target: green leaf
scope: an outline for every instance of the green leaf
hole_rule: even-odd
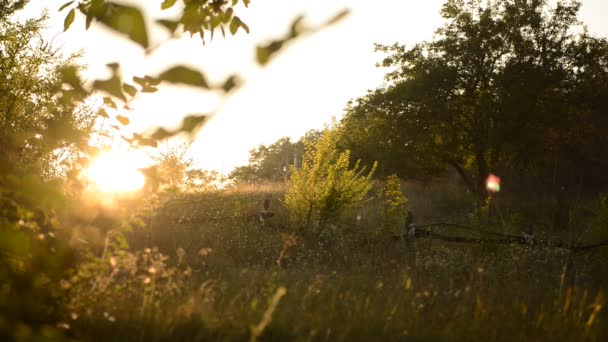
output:
[[[276,40],[265,46],[258,46],[256,49],[256,59],[260,65],[266,65],[272,56],[274,54],[280,50],[285,42],[285,40]]]
[[[240,24],[240,26],[244,29],[247,34],[251,33],[250,32],[250,30],[248,26],[248,25],[241,21]]]
[[[69,1],[67,2],[60,7],[58,11],[61,11],[72,4],[75,1]]]
[[[225,12],[223,16],[222,21],[224,23],[228,23],[232,17],[234,13],[234,10],[232,8],[228,8]]]
[[[123,101],[127,101],[122,89],[121,82],[119,77],[115,75],[111,78],[107,80],[98,80],[94,81],[93,86],[94,89],[100,90],[105,92]]]
[[[71,9],[65,18],[64,23],[64,32],[68,30],[70,26],[73,22],[75,18],[75,10],[73,9]]]
[[[170,8],[175,5],[176,1],[177,0],[164,0],[162,4],[161,5],[161,9],[164,10]]]
[[[240,20],[239,18],[235,16],[232,20],[230,24],[230,31],[232,35],[235,35],[238,30],[238,29],[240,26]]]
[[[130,119],[124,116],[120,115],[118,115],[117,117],[116,115],[117,122],[118,120],[121,124],[126,126],[127,125],[130,123]]]
[[[184,118],[180,131],[187,132],[191,132],[198,128],[203,123],[208,119],[207,115],[191,115]]]
[[[236,87],[241,83],[240,79],[235,75],[230,75],[232,76],[228,77],[222,86],[222,89],[227,93]]]
[[[208,89],[209,86],[204,75],[200,72],[184,66],[176,66],[162,73],[158,78],[164,81],[172,83],[184,84]]]
[[[173,33],[176,31],[179,24],[179,21],[169,20],[164,19],[155,20],[157,21],[155,22],[164,27],[169,31],[172,33]]]
[[[140,10],[136,7],[118,4],[110,2],[106,2],[106,10],[96,17],[99,21],[114,30],[128,36],[133,41],[145,48],[147,48],[149,43],[148,40],[147,30],[144,18]]]
[[[125,83],[123,83],[123,90],[128,94],[133,97],[134,96],[137,94],[137,89],[133,86],[129,84]]]
[[[88,15],[86,16],[85,25],[85,29],[89,29],[93,19],[93,16],[92,15]]]

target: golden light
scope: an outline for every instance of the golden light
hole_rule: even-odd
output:
[[[103,153],[93,160],[89,166],[84,172],[84,177],[91,182],[97,190],[106,193],[120,193],[133,192],[142,189],[145,183],[145,177],[139,170],[141,166],[137,158],[124,151],[111,150]]]

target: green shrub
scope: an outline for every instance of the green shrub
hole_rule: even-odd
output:
[[[384,220],[381,234],[398,234],[404,226],[405,219],[407,215],[407,206],[408,200],[401,190],[401,186],[399,178],[395,175],[388,176],[382,188],[381,193],[383,204],[383,220]]]
[[[320,139],[313,143],[305,141],[305,151],[301,168],[292,167],[285,202],[289,210],[293,222],[308,227],[316,226],[322,228],[332,219],[336,218],[345,208],[364,199],[372,186],[371,178],[377,166],[377,162],[365,176],[366,167],[360,167],[360,161],[356,162],[353,168],[349,168],[350,160],[350,151],[338,152],[337,144],[343,132],[341,127],[334,125],[326,127]]]

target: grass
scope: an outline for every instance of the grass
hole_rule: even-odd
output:
[[[599,341],[608,339],[608,317],[604,295],[608,276],[606,253],[602,249],[576,257],[559,250],[515,246],[463,245],[424,240],[415,241],[415,266],[404,242],[372,234],[380,224],[378,203],[373,200],[347,213],[320,235],[290,227],[286,210],[280,203],[282,187],[269,186],[181,197],[147,217],[149,224],[127,234],[129,250],[117,248],[90,263],[92,277],[81,276],[73,285],[69,315],[65,318],[73,337],[84,340],[175,341],[210,340],[400,340],[422,341],[483,340],[506,341],[540,340]],[[451,219],[464,210],[463,200],[428,190],[435,200],[420,201],[424,188],[406,184],[405,190],[412,204],[425,219],[440,211]],[[273,197],[272,210],[277,214],[262,227],[256,214],[266,197]]]

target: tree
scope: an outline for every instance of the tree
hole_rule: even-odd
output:
[[[489,172],[499,170],[542,171],[558,160],[567,161],[580,173],[604,164],[600,156],[606,152],[608,125],[605,112],[608,89],[605,82],[608,76],[608,45],[605,39],[591,37],[586,31],[579,32],[577,16],[580,5],[579,1],[559,1],[551,8],[545,0],[502,0],[485,3],[479,0],[448,0],[441,10],[447,22],[430,42],[422,42],[410,48],[396,44],[389,46],[378,45],[375,49],[388,55],[379,65],[392,69],[386,76],[387,84],[350,103],[344,121],[346,129],[350,132],[346,140],[358,156],[366,157],[377,152],[380,160],[389,170],[404,176],[425,176],[439,174],[452,167],[472,192],[484,195],[484,181]]]
[[[339,152],[337,148],[338,141],[343,133],[343,129],[335,124],[326,128],[318,141],[314,142],[304,140],[305,150],[301,168],[291,167],[291,172],[288,189],[285,196],[285,201],[294,222],[310,227],[314,223],[320,228],[324,227],[329,221],[339,215],[343,209],[364,199],[371,188],[371,178],[377,166],[377,162],[365,176],[366,167],[361,167],[359,161],[350,169],[350,151]]]
[[[77,169],[84,165],[79,159],[81,152],[86,151],[87,139],[96,116],[80,101],[62,99],[62,75],[59,69],[74,61],[61,55],[51,45],[39,38],[46,18],[30,20],[22,24],[8,21],[4,11],[18,9],[24,2],[1,2],[0,29],[0,254],[0,281],[3,287],[0,298],[0,340],[30,339],[58,339],[52,328],[62,316],[58,304],[64,294],[59,284],[74,264],[74,254],[64,238],[69,228],[59,224],[68,202],[65,178],[75,179]],[[62,162],[65,167],[58,172],[52,168]]]
[[[284,137],[280,139],[268,146],[261,145],[249,151],[249,164],[244,166],[238,167],[231,172],[230,177],[238,182],[253,183],[263,181],[284,181],[289,175],[290,166],[300,167],[301,165],[304,152],[304,141],[307,140],[312,143],[318,140],[321,134],[320,130],[310,130],[301,138],[296,142],[291,142],[290,137]]]
[[[30,0],[0,0],[0,22],[3,22],[17,11],[23,8]]]

